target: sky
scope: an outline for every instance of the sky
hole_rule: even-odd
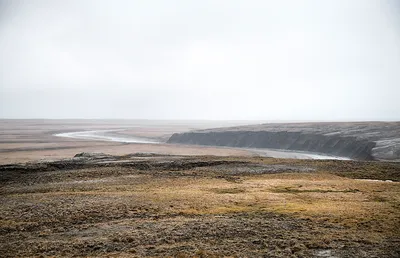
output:
[[[38,0],[32,1],[0,0],[0,118],[91,118],[148,119],[263,120],[349,121],[372,120],[400,120],[400,1],[396,0],[241,0],[148,0],[144,1],[72,0]]]

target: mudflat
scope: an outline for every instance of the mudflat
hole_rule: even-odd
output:
[[[191,155],[220,155],[224,156],[235,155],[251,155],[249,151],[224,148],[180,145],[176,145],[163,143],[174,133],[196,129],[218,126],[218,123],[188,121],[190,122],[175,121],[127,120],[41,120],[37,119],[31,120],[8,120],[4,119],[0,121],[0,164],[23,162],[42,160],[51,160],[63,158],[69,158],[79,152],[104,152],[117,155],[140,152],[152,152],[164,154]],[[67,138],[54,136],[58,133],[94,130],[108,130],[112,129],[125,129],[121,132],[116,133],[126,136],[132,136],[145,137],[159,140],[161,144],[145,144],[113,142]]]

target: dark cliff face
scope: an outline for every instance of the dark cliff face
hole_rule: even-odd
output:
[[[193,144],[202,145],[255,148],[268,148],[290,150],[313,152],[345,157],[361,160],[373,160],[372,149],[375,147],[376,143],[372,141],[355,137],[334,135],[312,134],[297,132],[293,132],[281,131],[277,132],[261,131],[227,131],[223,132],[190,132],[173,134],[168,141],[168,143]]]

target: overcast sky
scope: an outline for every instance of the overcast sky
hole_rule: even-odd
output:
[[[266,120],[400,120],[400,0],[337,0],[283,1],[183,0],[91,1],[79,0],[59,1],[55,0],[15,1],[0,0],[0,118],[112,118]]]

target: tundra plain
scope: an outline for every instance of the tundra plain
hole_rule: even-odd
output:
[[[400,162],[366,161],[279,159],[253,156],[249,152],[236,149],[162,144],[133,144],[54,138],[53,133],[78,130],[79,123],[63,128],[60,124],[44,126],[36,121],[35,125],[15,127],[2,123],[2,140],[0,176],[0,251],[3,257],[50,257],[54,256],[99,257],[400,257]],[[178,131],[178,126],[169,130],[150,126],[130,129],[131,135],[161,138]],[[90,129],[110,129],[112,125],[98,122]],[[187,126],[180,131],[189,130]],[[95,154],[87,152],[105,152]]]

